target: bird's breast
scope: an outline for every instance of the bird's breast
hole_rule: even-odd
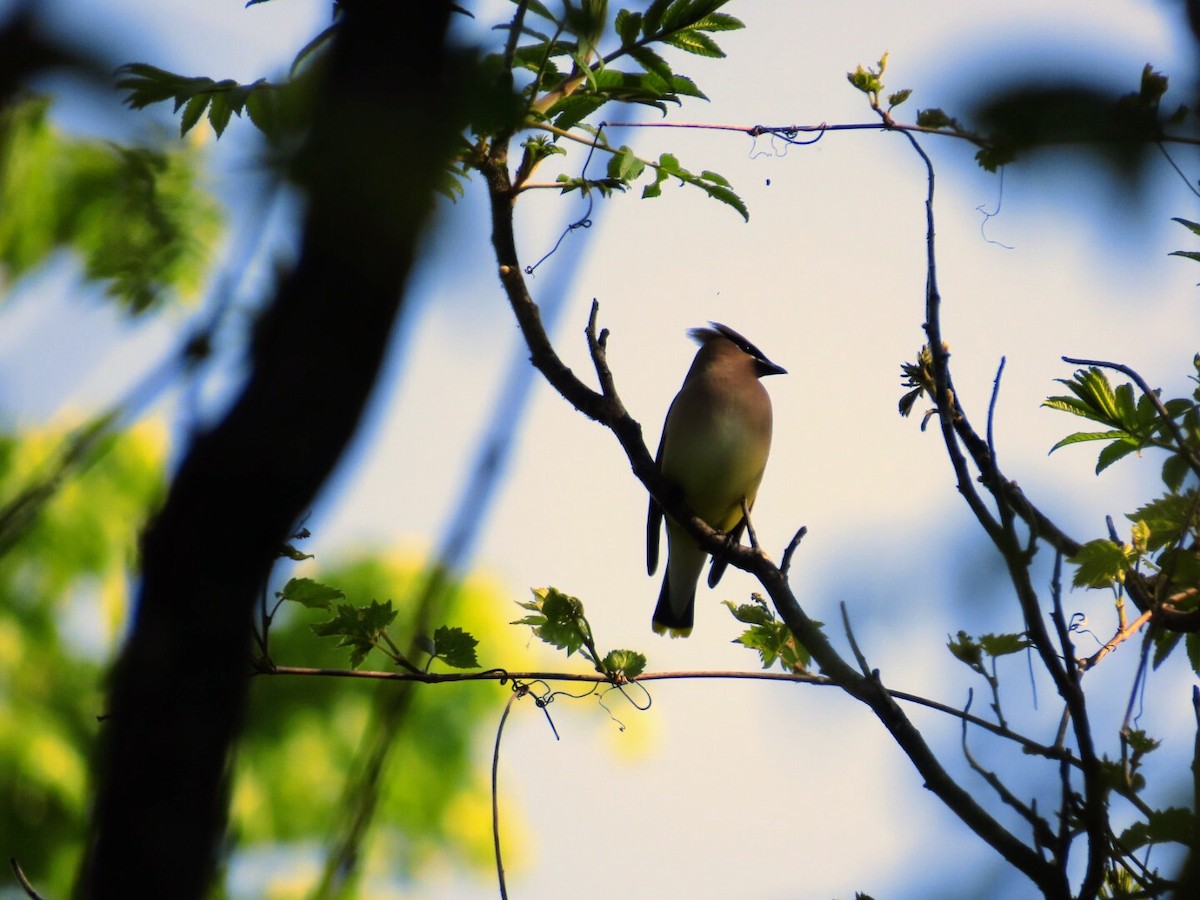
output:
[[[771,438],[771,407],[765,391],[755,380],[753,390],[733,396],[743,402],[729,402],[730,392],[696,391],[690,396],[681,394],[671,412],[664,435],[663,474],[682,490],[688,503],[699,516],[714,527],[728,531],[740,517],[740,505],[743,497],[752,502],[765,469]]]

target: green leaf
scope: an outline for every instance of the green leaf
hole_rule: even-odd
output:
[[[871,94],[876,94],[882,90],[883,86],[878,73],[872,70],[865,68],[860,64],[855,71],[847,74],[847,78],[854,87],[864,93]]]
[[[1114,442],[1100,452],[1094,474],[1099,474],[1118,460],[1139,450],[1141,445],[1139,441],[1124,439]]]
[[[702,32],[693,30],[683,30],[663,37],[662,42],[695,55],[710,58],[724,58],[726,54],[718,46],[708,35]]]
[[[1200,633],[1193,632],[1187,634],[1185,640],[1185,648],[1189,662],[1195,674],[1200,675]]]
[[[629,650],[612,650],[604,657],[601,666],[605,674],[618,679],[631,680],[635,679],[644,672],[647,664],[646,657],[641,653]]]
[[[556,127],[566,130],[574,126],[608,102],[609,98],[603,95],[587,92],[577,92],[560,99],[547,111],[547,115],[553,118]]]
[[[1111,430],[1102,432],[1078,432],[1067,436],[1054,445],[1049,452],[1052,453],[1056,450],[1073,444],[1090,441],[1119,439],[1125,437],[1125,432]],[[1042,405],[1059,408],[1048,401]]]
[[[1020,652],[1031,646],[1031,642],[1025,634],[1017,634],[1008,633],[1004,634],[987,634],[979,638],[979,644],[985,653],[993,657],[998,657]]]
[[[1181,632],[1168,631],[1164,629],[1158,629],[1151,632],[1151,639],[1154,645],[1154,651],[1152,661],[1153,669],[1157,670],[1178,644],[1183,635]]]
[[[1141,757],[1157,749],[1161,746],[1161,741],[1151,737],[1142,729],[1133,729],[1126,733],[1126,739],[1131,749]]]
[[[948,648],[954,657],[976,671],[982,672],[983,648],[979,643],[964,631],[960,630],[955,638],[950,638],[947,643]]]
[[[1162,479],[1165,485],[1173,492],[1178,492],[1191,470],[1190,464],[1186,457],[1180,454],[1171,454],[1164,461],[1162,468]]]
[[[643,172],[646,166],[645,162],[641,159],[627,146],[622,146],[619,151],[610,158],[607,171],[610,178],[615,178],[625,182],[636,180]]]
[[[645,70],[658,76],[666,82],[670,82],[674,76],[670,67],[664,59],[651,49],[643,47],[629,49],[628,55],[642,66]]]
[[[737,604],[727,600],[722,603],[729,609],[736,620],[745,624],[754,625],[762,625],[774,622],[776,618],[772,610],[768,608],[764,600],[755,593],[754,598],[755,602],[747,604]]]
[[[433,636],[434,652],[431,654],[453,668],[464,669],[479,667],[475,651],[479,641],[459,627],[440,626],[436,629]]]
[[[664,13],[673,0],[654,0],[644,13],[642,28],[644,38],[649,39],[655,36],[661,25]]]
[[[622,46],[626,46],[636,43],[642,24],[642,13],[621,9],[617,14],[615,21],[615,30],[621,40]]]
[[[180,137],[186,135],[198,122],[208,105],[212,96],[208,94],[197,94],[189,99],[186,104],[180,122]]]
[[[737,605],[729,601],[723,602],[738,620],[752,626],[733,641],[758,652],[763,668],[768,669],[777,662],[785,672],[805,672],[811,661],[810,655],[805,647],[797,641],[795,637],[783,622],[778,620],[761,595],[753,594],[754,603]],[[815,622],[818,627],[823,623]]]
[[[1199,223],[1178,217],[1173,217],[1172,221],[1176,222],[1184,226],[1196,236],[1200,236],[1200,223]]]
[[[335,601],[346,599],[344,593],[340,590],[320,583],[308,578],[291,578],[280,591],[276,592],[276,597],[280,599],[299,603],[306,607],[328,610]]]
[[[961,126],[958,121],[939,108],[919,109],[916,119],[916,124],[921,127],[935,129],[951,129],[960,130]]]
[[[1185,532],[1193,532],[1200,528],[1200,514],[1197,509],[1199,501],[1194,489],[1181,494],[1170,493],[1148,503],[1125,517],[1132,521],[1145,523],[1149,530],[1147,545],[1150,552],[1155,552],[1180,541]]]
[[[1136,850],[1149,844],[1176,843],[1191,846],[1196,828],[1196,817],[1190,810],[1178,807],[1171,807],[1161,810],[1151,810],[1146,822],[1137,822],[1125,830],[1120,837],[1121,844],[1129,850]]]
[[[357,607],[347,604],[337,604],[332,619],[310,626],[316,635],[324,637],[339,637],[337,646],[345,646],[351,649],[350,664],[352,669],[357,669],[368,654],[381,639],[383,633],[396,617],[396,611],[389,600],[382,603],[373,599],[367,607]]]
[[[218,139],[222,136],[230,120],[233,110],[228,93],[213,94],[209,110],[208,119]]]
[[[1078,587],[1106,587],[1124,579],[1124,575],[1137,557],[1130,548],[1124,548],[1107,539],[1096,539],[1083,545],[1077,554],[1069,558],[1069,561],[1078,567],[1073,579],[1073,584]]]
[[[905,102],[911,95],[912,89],[904,89],[890,94],[887,99],[889,108],[893,108]]]
[[[713,12],[694,22],[692,27],[698,30],[712,32],[720,32],[744,29],[745,25],[742,21],[729,14]]]
[[[590,638],[590,627],[585,620],[582,601],[550,587],[531,589],[536,600],[517,604],[523,608],[536,611],[538,616],[528,616],[511,624],[530,624],[535,635],[544,642],[559,649],[566,650],[568,656],[581,649]]]

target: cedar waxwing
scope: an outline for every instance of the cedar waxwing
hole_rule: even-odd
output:
[[[768,360],[760,350],[729,327],[713,322],[710,328],[694,328],[688,333],[701,346],[667,414],[657,456],[660,472],[679,489],[690,508],[713,528],[726,533],[731,543],[738,543],[745,525],[742,503],[751,510],[764,472],[772,436],[772,411],[770,398],[758,378],[787,371]],[[707,556],[681,526],[667,517],[668,564],[652,622],[655,633],[685,638],[692,632],[696,586]],[[652,576],[657,568],[662,509],[651,496],[647,527],[647,567]],[[715,587],[728,563],[719,557],[713,560],[707,584]]]

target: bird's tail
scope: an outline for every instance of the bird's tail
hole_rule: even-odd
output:
[[[671,601],[669,568],[664,577],[662,586],[652,620],[653,631],[659,635],[668,634],[673,638],[690,636],[694,623],[695,585],[691,590],[691,594],[682,610],[677,612]]]

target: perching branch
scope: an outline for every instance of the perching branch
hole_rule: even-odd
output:
[[[727,545],[723,536],[697,517],[660,474],[642,438],[642,427],[625,411],[611,382],[604,384],[602,394],[587,386],[560,360],[544,330],[538,308],[529,293],[516,250],[512,213],[515,196],[508,167],[508,147],[497,143],[477,165],[487,184],[491,203],[492,237],[500,280],[530,351],[532,363],[558,392],[579,411],[611,430],[624,450],[634,473],[654,498],[708,553],[724,552],[731,565],[754,574],[771,597],[780,616],[827,677],[852,696],[870,706],[925,779],[926,786],[987,843],[1032,880],[1048,896],[1067,896],[1070,890],[1059,872],[982,808],[971,795],[948,774],[922,736],[881,683],[877,673],[865,678],[845,662],[815,623],[804,612],[792,592],[784,573],[759,549]],[[587,336],[598,373],[607,368],[603,344],[596,335],[594,311]]]

